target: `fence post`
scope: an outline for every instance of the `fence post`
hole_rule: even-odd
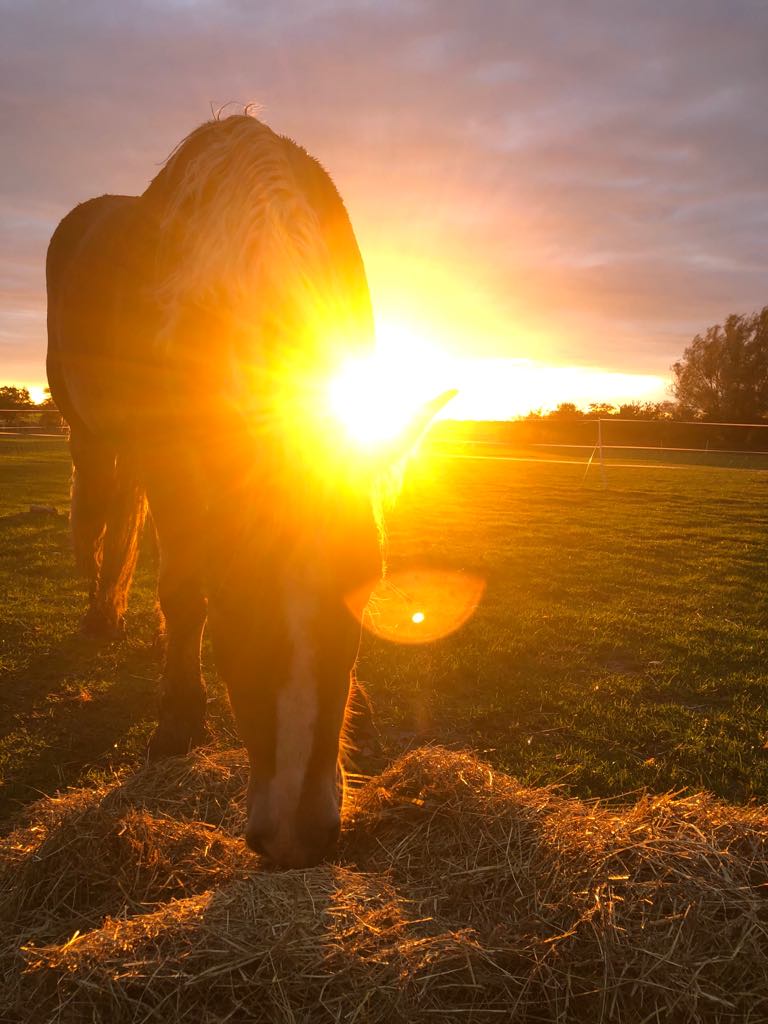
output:
[[[603,489],[606,489],[607,485],[605,467],[602,433],[602,418],[598,417],[598,443],[600,466],[601,481]]]

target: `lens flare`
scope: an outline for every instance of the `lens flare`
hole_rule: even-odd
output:
[[[413,568],[390,573],[376,585],[370,600],[361,617],[359,610],[370,587],[365,587],[347,596],[346,603],[367,630],[384,639],[401,644],[417,644],[431,642],[453,633],[472,616],[484,592],[486,582],[480,577],[469,572],[426,568]]]

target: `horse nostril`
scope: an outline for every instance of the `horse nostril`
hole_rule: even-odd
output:
[[[279,833],[265,831],[255,827],[248,827],[245,831],[245,842],[252,851],[264,857],[274,865],[286,868],[305,868],[315,866],[332,853],[338,841],[340,833],[340,824],[338,820],[329,826],[317,826],[310,832],[305,830],[289,838],[284,835],[281,840]]]

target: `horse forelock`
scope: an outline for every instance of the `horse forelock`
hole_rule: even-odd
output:
[[[328,269],[331,264],[319,219],[288,155],[291,144],[252,116],[234,115],[201,125],[181,142],[143,195],[153,205],[159,226],[158,274],[155,293],[163,314],[159,340],[164,347],[184,344],[175,328],[188,312],[200,310],[216,314],[236,331],[246,327],[251,337],[280,331],[274,320],[293,310],[294,319],[307,318],[307,311],[329,300]],[[329,194],[344,208],[334,188]]]

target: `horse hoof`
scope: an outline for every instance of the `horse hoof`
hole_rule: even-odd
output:
[[[102,609],[91,607],[83,618],[81,624],[81,631],[85,636],[112,641],[124,639],[126,634],[125,618],[121,616],[117,619],[108,616]]]
[[[194,748],[207,745],[212,741],[212,735],[206,724],[194,727],[178,725],[170,726],[158,725],[149,741],[147,755],[150,762],[168,757],[185,756]]]

